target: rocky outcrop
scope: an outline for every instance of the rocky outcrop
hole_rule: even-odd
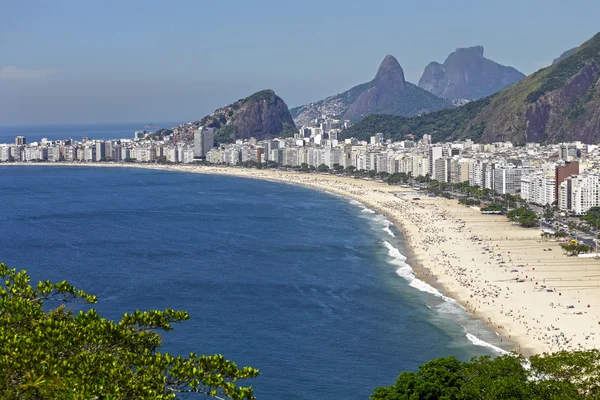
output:
[[[458,99],[467,99],[474,100],[488,96],[505,88],[522,79],[526,76],[514,68],[501,65],[484,57],[484,49],[481,45],[467,48],[458,48],[448,56],[443,65],[436,62],[428,64],[419,82],[420,87],[440,97],[453,100]]]
[[[347,119],[355,122],[368,115],[376,113],[383,113],[395,115],[410,116],[454,106],[450,103],[406,81],[403,70],[396,58],[388,54],[381,63],[373,80],[369,82],[354,87],[347,91],[320,101],[296,108],[291,110],[297,125],[309,125],[311,121],[324,115],[333,118]]]
[[[216,111],[212,114],[203,118],[200,122],[200,126],[213,127],[217,129],[215,138],[217,142],[222,143],[231,142],[237,139],[248,139],[252,137],[262,139],[280,136],[288,131],[295,131],[296,128],[292,117],[285,102],[271,90],[263,90]]]

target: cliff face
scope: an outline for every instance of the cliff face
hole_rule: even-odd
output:
[[[425,69],[419,83],[420,87],[440,97],[448,99],[478,99],[488,96],[509,86],[522,79],[526,76],[513,68],[498,64],[483,57],[484,49],[481,45],[467,48],[459,48],[448,56],[443,65],[436,62],[430,63]]]
[[[397,59],[388,54],[381,63],[373,80],[369,82],[356,86],[347,91],[320,101],[296,108],[291,110],[297,125],[309,125],[310,121],[323,115],[334,118],[348,119],[355,122],[368,115],[375,113],[386,113],[396,115],[410,116],[439,109],[452,107],[452,104],[410,83],[405,81],[404,72]]]
[[[237,139],[248,139],[252,137],[259,139],[280,136],[287,131],[296,129],[293,119],[284,101],[271,90],[264,90],[225,107],[217,110],[212,114],[205,117],[200,121],[200,125],[217,128],[215,139],[219,143],[231,142]]]

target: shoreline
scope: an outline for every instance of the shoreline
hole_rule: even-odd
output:
[[[519,353],[527,355],[573,349],[600,348],[600,264],[597,260],[565,257],[556,242],[542,242],[539,230],[515,227],[502,216],[484,215],[453,200],[423,197],[416,191],[366,180],[320,174],[311,174],[274,170],[259,170],[229,167],[170,165],[127,163],[0,163],[7,166],[51,166],[135,168],[232,176],[300,185],[338,195],[357,201],[386,217],[404,235],[406,261],[412,268],[416,277],[462,305],[466,312],[489,327],[491,331],[517,345]],[[551,292],[538,288],[547,281],[555,289]],[[525,281],[517,283],[515,276]],[[566,309],[567,304],[577,308]]]

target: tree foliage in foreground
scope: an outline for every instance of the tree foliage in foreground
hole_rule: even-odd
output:
[[[77,289],[65,281],[58,283],[43,281],[32,287],[26,270],[18,272],[0,263],[0,385],[0,398],[6,399],[175,399],[180,392],[198,392],[214,398],[242,400],[254,399],[252,387],[239,386],[237,381],[257,377],[258,371],[248,367],[238,368],[236,364],[219,355],[208,356],[192,354],[187,357],[177,357],[158,351],[162,343],[161,337],[155,330],[171,331],[173,323],[189,319],[187,312],[173,310],[126,313],[119,323],[101,318],[95,309],[74,313],[62,305],[51,309],[46,301],[81,301],[85,303],[95,303],[97,298]]]
[[[493,359],[489,357],[477,357],[468,362],[461,362],[454,357],[438,358],[420,366],[418,372],[403,372],[398,378],[395,385],[377,388],[371,396],[371,400],[420,400],[433,399],[456,400],[493,400],[500,399],[563,400],[595,399],[600,398],[600,352],[596,350],[575,352],[562,352],[550,355],[545,354],[531,357],[527,366],[524,358],[511,355],[507,355]]]

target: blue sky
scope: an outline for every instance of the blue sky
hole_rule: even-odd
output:
[[[380,62],[386,54],[393,54],[403,66],[407,80],[417,83],[424,67],[432,60],[441,62],[457,47],[484,45],[486,57],[529,74],[548,64],[563,51],[587,40],[599,30],[600,1],[580,0],[576,2],[537,0],[506,0],[501,2],[461,0],[393,1],[308,0],[287,2],[270,0],[122,1],[0,0],[0,125],[91,122],[191,120],[200,118],[218,107],[265,88],[272,88],[292,107],[343,91],[354,85],[372,79]]]

